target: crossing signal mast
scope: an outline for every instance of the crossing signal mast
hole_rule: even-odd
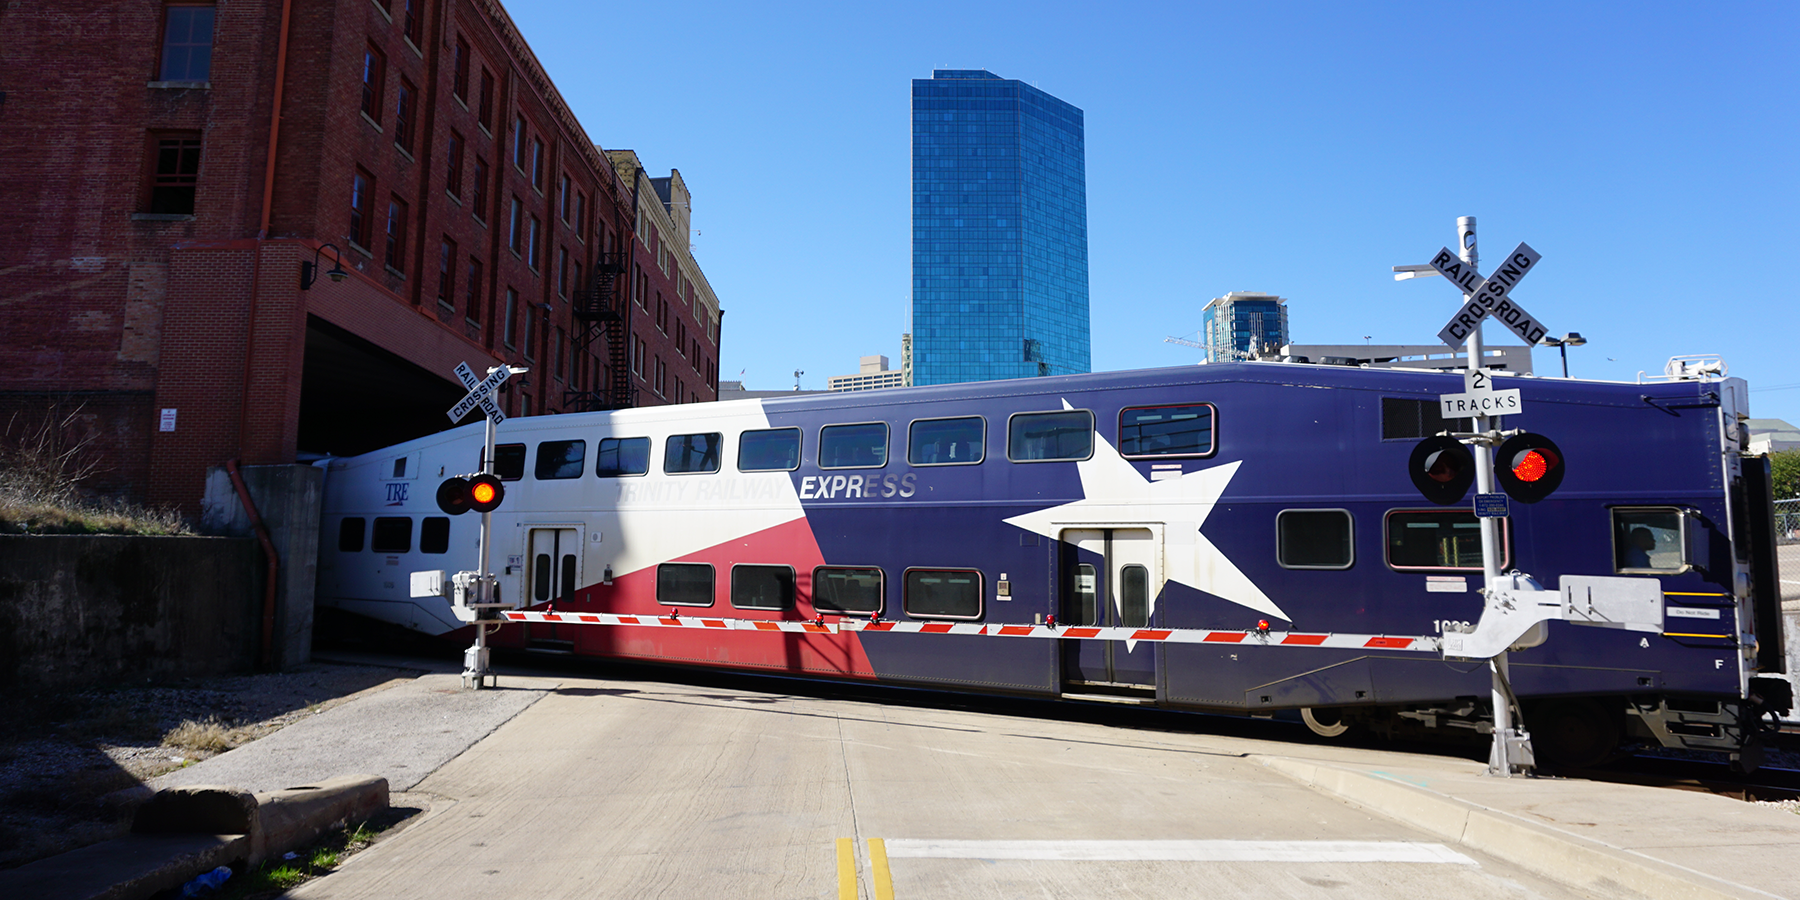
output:
[[[511,376],[530,371],[522,367],[499,366],[490,369],[486,378],[478,380],[465,362],[454,371],[470,392],[446,413],[454,424],[478,407],[486,417],[485,439],[480,472],[448,477],[439,485],[435,500],[442,511],[454,517],[472,511],[481,514],[477,570],[456,572],[447,579],[444,570],[414,572],[411,576],[412,597],[449,596],[454,614],[461,621],[476,624],[475,643],[465,651],[464,687],[482,688],[490,678],[496,678],[489,665],[489,649],[485,643],[486,634],[503,622],[499,611],[516,607],[501,600],[496,576],[490,571],[489,561],[492,544],[491,515],[505,499],[505,486],[494,470],[496,429],[506,418],[493,398],[493,392]]]

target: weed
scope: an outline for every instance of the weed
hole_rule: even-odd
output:
[[[119,500],[89,496],[82,484],[101,471],[93,445],[95,436],[92,423],[80,405],[69,411],[52,404],[34,424],[22,423],[16,413],[0,436],[0,533],[51,534],[107,533],[161,535],[193,533],[179,514],[171,510],[152,510]]]
[[[162,741],[164,746],[196,752],[221,753],[234,748],[238,743],[235,733],[212,715],[204,720],[186,720],[164,734]]]

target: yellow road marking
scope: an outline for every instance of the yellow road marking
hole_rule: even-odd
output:
[[[836,844],[839,894],[840,900],[858,900],[857,874],[853,838],[838,838]]]
[[[884,839],[875,838],[868,841],[875,900],[895,900]]]

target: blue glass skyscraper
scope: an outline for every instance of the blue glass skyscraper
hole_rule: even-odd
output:
[[[1083,111],[1031,86],[980,70],[935,70],[931,79],[913,80],[913,384],[924,385],[1088,372],[1090,363]]]

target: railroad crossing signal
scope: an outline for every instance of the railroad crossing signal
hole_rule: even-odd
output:
[[[1473,455],[1461,441],[1447,436],[1434,436],[1425,439],[1415,446],[1409,460],[1409,473],[1414,484],[1425,498],[1438,505],[1449,506],[1459,503],[1475,480],[1476,464]]]
[[[491,474],[481,474],[450,477],[440,484],[436,497],[440,509],[451,515],[458,515],[471,510],[481,513],[488,513],[496,510],[504,498],[504,488],[500,479]]]
[[[477,379],[465,361],[456,367],[455,373],[468,390],[467,394],[446,412],[452,423],[456,423],[478,406],[496,427],[504,422],[506,417],[493,399],[492,392],[514,373],[509,366],[501,366],[491,369],[486,379]]]
[[[1429,265],[1468,295],[1464,304],[1438,334],[1440,340],[1453,347],[1460,347],[1479,326],[1482,319],[1490,314],[1524,339],[1528,345],[1537,345],[1547,330],[1540,320],[1528,313],[1509,296],[1509,292],[1542,258],[1523,241],[1489,277],[1483,278],[1474,267],[1446,248],[1441,248]]]
[[[1535,503],[1545,498],[1559,487],[1565,475],[1565,458],[1555,443],[1543,435],[1526,432],[1515,435],[1501,444],[1496,452],[1496,464],[1495,474],[1500,486],[1510,497],[1523,503]]]

